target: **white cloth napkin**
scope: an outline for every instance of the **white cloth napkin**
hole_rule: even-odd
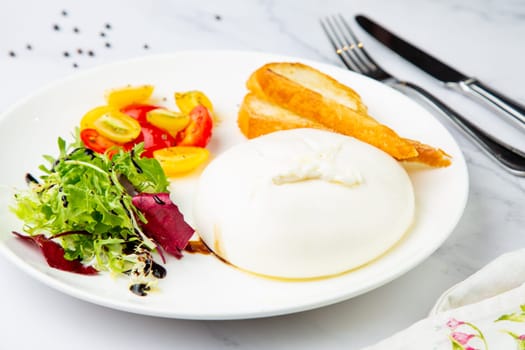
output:
[[[416,323],[407,329],[398,333],[391,337],[363,350],[400,350],[419,349],[439,350],[443,349],[452,350],[486,350],[525,349],[525,249],[502,255],[465,280],[449,289],[440,297],[430,313],[429,317]]]

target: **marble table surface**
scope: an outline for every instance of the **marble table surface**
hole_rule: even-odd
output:
[[[230,49],[268,52],[301,57],[341,66],[320,28],[318,20],[320,16],[341,13],[350,19],[375,59],[389,70],[429,89],[469,118],[498,134],[516,147],[525,150],[525,132],[515,128],[478,104],[441,86],[434,80],[385,49],[357,28],[352,17],[359,13],[366,14],[459,69],[474,75],[520,102],[525,103],[524,67],[525,3],[518,0],[490,0],[468,1],[459,0],[339,1],[334,0],[236,1],[195,0],[191,1],[111,1],[20,0],[0,2],[0,111],[49,83],[101,64],[143,55],[200,49]],[[394,281],[353,299],[315,310],[283,316],[251,320],[223,321],[195,321],[157,318],[131,314],[94,305],[63,294],[31,278],[0,255],[0,274],[3,280],[0,295],[0,349],[170,349],[181,348],[204,349],[359,349],[391,335],[425,317],[438,296],[450,286],[462,280],[502,253],[525,246],[525,180],[505,173],[450,124],[442,122],[456,138],[467,160],[470,179],[469,198],[463,217],[447,241],[432,255],[418,266]],[[20,137],[31,137],[20,130]]]

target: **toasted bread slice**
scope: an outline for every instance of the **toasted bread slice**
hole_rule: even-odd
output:
[[[366,114],[368,108],[363,103],[360,96],[356,91],[325,74],[311,67],[301,63],[270,63],[263,66],[258,70],[259,74],[265,70],[269,70],[298,84],[309,90],[313,91],[348,108],[361,113]]]
[[[319,123],[310,120],[299,116],[268,101],[261,99],[252,93],[248,93],[244,98],[239,111],[238,118],[238,124],[241,131],[246,137],[250,139],[256,137],[276,131],[299,128],[311,128],[328,130],[328,128]]]
[[[366,110],[358,94],[351,89],[341,84],[323,73],[301,63],[269,63],[256,70],[248,81],[248,88],[261,98],[267,100],[296,114],[338,132],[361,140],[381,149],[395,158],[399,160],[417,157],[418,152],[412,143],[398,136],[394,131],[366,114]]]
[[[245,97],[240,107],[238,118],[239,127],[242,133],[248,138],[253,138],[276,131],[298,128],[312,128],[338,132],[338,130],[333,130],[321,124],[302,117],[292,112],[278,106],[268,101],[262,99],[254,93],[248,93]],[[434,167],[444,167],[450,165],[450,157],[443,151],[421,143],[417,141],[405,139],[417,149],[419,154],[413,158],[404,159],[407,161],[421,163]]]

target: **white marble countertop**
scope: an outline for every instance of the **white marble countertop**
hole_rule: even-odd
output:
[[[51,82],[97,65],[142,55],[192,49],[221,49],[254,50],[296,56],[341,65],[321,30],[318,21],[320,16],[341,12],[350,20],[357,13],[366,14],[459,69],[474,75],[520,102],[525,103],[525,71],[523,67],[525,27],[525,4],[518,0],[485,0],[465,2],[461,0],[339,1],[334,0],[238,1],[107,1],[97,0],[87,2],[21,0],[0,3],[0,112],[18,100]],[[0,348],[5,349],[168,349],[181,348],[204,349],[358,349],[376,342],[424,318],[440,294],[450,286],[466,277],[500,254],[525,246],[525,181],[505,173],[448,123],[443,123],[458,140],[467,160],[470,177],[470,194],[464,215],[449,239],[430,257],[417,267],[391,283],[353,299],[316,310],[272,318],[232,321],[194,321],[154,318],[117,311],[81,301],[50,288],[31,278],[0,256],[0,274],[3,280],[0,301]],[[504,137],[520,149],[525,150],[525,133],[514,128],[467,98],[440,86],[431,78],[388,51],[358,30],[373,57],[387,69],[430,90],[461,112]],[[93,49],[93,58],[85,53]]]

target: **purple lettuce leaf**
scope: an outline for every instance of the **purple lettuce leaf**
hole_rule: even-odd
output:
[[[142,193],[133,197],[132,202],[135,207],[143,214],[148,223],[142,223],[142,228],[145,234],[152,239],[158,244],[168,253],[179,259],[182,258],[182,251],[186,246],[190,238],[194,233],[194,229],[186,223],[182,214],[177,207],[171,200],[168,193],[160,193],[154,194],[146,193]]]
[[[83,265],[80,260],[68,260],[64,258],[65,251],[59,244],[41,234],[40,235],[30,236],[23,235],[17,232],[12,233],[21,239],[32,243],[38,247],[44,256],[49,266],[60,270],[70,272],[87,275],[93,275],[99,272],[91,266]]]

